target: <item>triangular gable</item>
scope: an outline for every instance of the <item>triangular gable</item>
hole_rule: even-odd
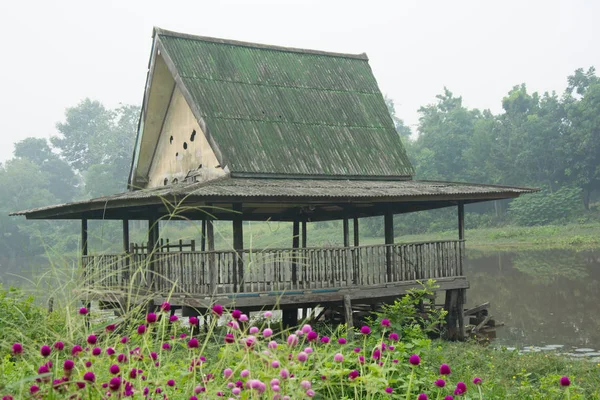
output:
[[[155,29],[152,76],[166,68],[170,73],[173,86],[177,86],[189,106],[219,163],[230,171],[232,176],[290,177],[294,176],[335,177],[362,179],[411,179],[413,169],[391,119],[365,55],[352,55],[293,49],[194,36]],[[140,129],[144,137],[137,148],[132,171],[133,181],[138,183],[148,179],[150,168],[140,155],[149,153],[143,146],[157,146],[156,124],[148,127],[148,121],[164,119],[167,110],[155,105],[153,114],[154,79],[149,79],[152,83],[147,87],[145,109]]]

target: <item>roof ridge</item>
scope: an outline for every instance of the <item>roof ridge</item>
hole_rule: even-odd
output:
[[[153,27],[153,37],[158,36],[168,36],[194,40],[225,44],[236,46],[247,47],[285,52],[289,52],[302,53],[335,57],[358,59],[366,61],[369,60],[366,53],[355,54],[331,52],[318,50],[289,47],[241,41],[229,39],[218,38],[189,34],[167,30],[157,27]]]

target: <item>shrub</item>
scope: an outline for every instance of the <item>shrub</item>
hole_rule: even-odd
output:
[[[551,193],[545,190],[544,191],[515,199],[510,203],[508,211],[510,217],[513,222],[519,225],[531,226],[548,224],[554,222],[561,222],[573,216],[579,211],[581,211],[581,194],[580,189],[565,187]]]

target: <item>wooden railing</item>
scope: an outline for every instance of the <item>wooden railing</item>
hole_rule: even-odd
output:
[[[463,275],[464,240],[349,247],[247,250],[233,251],[153,253],[150,257],[143,254],[83,256],[83,262],[87,284],[98,289],[120,289],[135,286],[146,286],[148,290],[163,293],[173,292],[206,295],[232,293],[257,293],[368,286],[404,281],[433,279]]]

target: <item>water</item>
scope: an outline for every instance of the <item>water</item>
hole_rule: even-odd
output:
[[[547,249],[513,252],[480,252],[468,249],[464,269],[471,286],[467,293],[467,306],[473,306],[490,301],[490,313],[497,322],[503,322],[506,326],[498,328],[495,344],[528,351],[546,351],[555,350],[576,356],[600,357],[600,319],[597,314],[600,309],[600,250],[585,251]]]

